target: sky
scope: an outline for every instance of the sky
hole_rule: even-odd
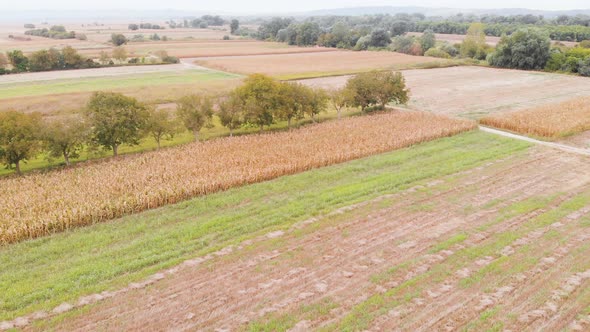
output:
[[[65,0],[29,0],[27,1],[10,1],[10,6],[4,6],[5,9],[14,10],[85,10],[131,9],[148,10],[171,9],[214,12],[219,13],[244,13],[301,12],[311,10],[352,7],[367,6],[422,6],[426,7],[473,8],[520,8],[550,10],[590,9],[590,0],[506,0],[484,1],[462,0],[398,0],[394,1],[376,0],[298,0],[294,1],[262,0],[218,0],[214,1],[208,0],[101,0],[97,1]]]

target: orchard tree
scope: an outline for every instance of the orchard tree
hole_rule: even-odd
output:
[[[496,51],[488,56],[488,61],[492,66],[508,68],[530,70],[543,69],[547,63],[550,57],[550,48],[551,42],[549,36],[537,29],[531,28],[526,28],[518,30],[509,36],[503,36],[496,48]]]
[[[219,111],[218,115],[220,119],[221,124],[225,127],[229,129],[230,133],[230,137],[233,136],[233,131],[239,128],[244,124],[245,120],[245,109],[244,111],[245,104],[238,93],[232,91],[226,98],[219,103]]]
[[[137,145],[143,136],[148,117],[148,113],[145,106],[132,97],[128,97],[118,93],[104,92],[96,92],[91,98],[86,108],[85,113],[89,124],[92,128],[91,137],[92,141],[97,144],[107,148],[112,149],[114,157],[118,155],[118,149],[121,144]]]
[[[230,30],[232,35],[237,33],[239,29],[240,24],[238,20],[237,19],[233,19],[231,22],[230,26]]]
[[[199,140],[199,132],[204,127],[212,127],[213,104],[211,100],[208,96],[198,95],[189,95],[180,99],[177,104],[177,116],[182,122],[187,129],[193,133],[195,142]]]
[[[305,91],[306,87],[299,83],[293,82],[282,82],[278,84],[277,90],[278,106],[277,114],[280,119],[287,120],[289,130],[291,127],[292,120],[298,120],[304,118],[303,106],[305,95]]]
[[[274,121],[274,114],[278,104],[278,100],[277,96],[278,86],[277,82],[273,79],[267,76],[260,74],[252,74],[245,79],[243,85],[239,87],[236,91],[244,102],[246,113],[246,121],[257,126],[263,131],[264,126],[270,126]]]
[[[334,89],[327,92],[331,106],[336,110],[338,119],[340,119],[342,111],[345,107],[347,107],[350,102],[350,95],[349,90],[344,88],[339,89]]]
[[[72,158],[78,158],[90,136],[90,128],[83,120],[75,117],[71,117],[65,119],[48,122],[44,127],[42,131],[42,137],[45,144],[45,149],[49,152],[49,156],[53,158],[63,157],[65,162],[66,166],[70,166]]]
[[[14,111],[8,111],[6,112],[0,112],[0,159],[6,166],[9,169],[15,168],[17,174],[22,174],[21,169],[21,162],[25,161],[34,157],[40,150],[41,144],[40,140],[41,116],[39,113],[27,114]]]
[[[145,127],[145,131],[156,141],[158,149],[161,149],[161,140],[172,140],[179,131],[179,123],[174,119],[170,116],[169,111],[163,110],[151,109],[149,112],[149,116]]]
[[[378,102],[375,92],[378,88],[377,83],[375,80],[375,76],[376,72],[369,72],[358,74],[347,81],[345,89],[351,97],[350,102],[351,106],[360,107],[362,113],[367,107]]]
[[[309,115],[313,122],[316,122],[315,116],[322,112],[326,111],[329,97],[326,92],[322,89],[313,89],[309,87],[303,86],[302,90],[300,93],[300,101],[302,104],[302,111],[304,115]]]
[[[404,76],[399,72],[394,73],[392,72],[376,72],[374,80],[377,84],[375,92],[377,101],[383,109],[388,103],[405,104],[409,101],[409,91],[406,87]]]

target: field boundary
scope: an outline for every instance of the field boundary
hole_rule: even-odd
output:
[[[532,143],[549,147],[563,151],[577,154],[586,156],[590,156],[590,149],[579,148],[563,144],[552,142],[543,141],[528,137],[501,130],[495,129],[488,127],[483,126],[479,126],[479,130],[489,133],[520,140]]]

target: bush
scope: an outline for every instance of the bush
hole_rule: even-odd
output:
[[[370,45],[371,40],[371,36],[367,35],[360,38],[358,40],[354,48],[354,50],[359,51],[363,50],[367,50]]]
[[[564,66],[566,60],[566,56],[558,50],[552,52],[550,57],[545,67],[545,70],[548,71],[552,72],[557,71],[561,71]]]
[[[588,57],[583,60],[580,60],[578,63],[578,73],[583,76],[590,77],[590,57]]]
[[[230,36],[226,35],[224,35],[223,38],[223,40],[230,40]]]
[[[424,56],[440,58],[443,58],[448,59],[452,56],[443,50],[435,48],[430,48],[429,50],[424,53]]]
[[[580,41],[579,47],[590,49],[590,40],[585,40],[581,42]]]
[[[438,48],[443,51],[447,53],[452,57],[454,57],[458,55],[459,53],[459,49],[447,42],[443,42]]]

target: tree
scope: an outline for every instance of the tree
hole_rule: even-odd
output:
[[[337,112],[338,119],[342,118],[341,117],[341,111],[350,103],[350,99],[349,90],[343,88],[339,89],[334,89],[327,92],[329,97],[330,103]]]
[[[406,104],[409,100],[409,91],[406,87],[405,80],[400,72],[392,73],[394,72],[374,72],[374,80],[376,84],[376,91],[375,89],[376,98],[383,109],[389,103],[394,102],[398,104]]]
[[[4,53],[0,53],[0,69],[4,69],[9,63],[9,62],[5,54]]]
[[[128,27],[129,30],[133,30],[134,31],[139,29],[139,28],[138,24],[129,24]]]
[[[50,157],[56,158],[63,157],[67,167],[71,165],[71,158],[75,158],[79,157],[80,153],[87,142],[89,138],[89,126],[81,119],[72,117],[64,119],[53,121],[46,124],[42,131],[42,137]]]
[[[472,23],[469,28],[466,36],[461,45],[460,49],[460,53],[462,57],[476,58],[487,47],[486,41],[486,37],[484,29],[484,25],[481,23]]]
[[[124,62],[127,58],[128,56],[127,52],[125,48],[121,46],[114,48],[112,52],[112,57],[120,62]]]
[[[243,85],[236,90],[240,97],[244,102],[246,113],[246,118],[247,122],[257,125],[262,132],[265,126],[270,126],[274,121],[274,113],[278,105],[278,100],[277,96],[278,86],[277,82],[273,79],[267,76],[260,74],[252,74],[245,79]]]
[[[426,30],[420,38],[420,43],[421,47],[424,52],[436,46],[436,39],[435,34],[431,31],[433,30]]]
[[[230,31],[232,35],[237,33],[239,29],[240,24],[238,20],[237,19],[233,19],[231,22],[230,27]]]
[[[320,28],[318,24],[314,22],[306,22],[301,24],[297,27],[297,31],[296,44],[301,46],[310,45],[314,45],[317,43],[319,36],[321,32]]]
[[[39,152],[40,148],[39,132],[41,127],[41,115],[38,113],[29,114],[13,111],[0,112],[0,160],[5,164],[8,169],[12,169],[13,165],[18,175],[22,174],[21,169],[21,162],[34,157]]]
[[[298,120],[304,117],[304,113],[303,104],[306,98],[305,91],[306,87],[300,83],[292,82],[280,82],[277,87],[278,109],[278,117],[284,120],[287,120],[288,128],[291,128],[292,120]]]
[[[245,118],[244,109],[244,102],[236,91],[232,91],[224,100],[219,103],[219,111],[218,115],[222,125],[230,130],[230,137],[233,136],[233,131],[241,127],[245,123],[244,116]]]
[[[301,97],[300,102],[302,105],[302,111],[304,115],[309,115],[313,122],[315,122],[315,116],[320,113],[326,110],[327,104],[329,98],[326,92],[322,89],[313,89],[309,87],[303,86],[301,93]]]
[[[547,34],[536,29],[532,28],[525,28],[517,31],[509,36],[503,36],[496,48],[496,51],[488,56],[488,61],[492,66],[528,70],[540,69],[544,68],[550,57],[550,46],[551,42]]]
[[[51,50],[40,50],[32,53],[29,58],[29,70],[34,72],[43,71],[48,71],[58,69],[60,65],[60,55],[58,51],[53,49]]]
[[[371,33],[370,38],[370,46],[375,47],[384,47],[388,46],[391,42],[391,39],[387,31],[386,31],[382,29],[376,29]]]
[[[126,37],[122,34],[112,34],[111,37],[111,42],[116,46],[120,46],[126,44],[128,41]]]
[[[178,122],[174,119],[172,119],[168,111],[162,110],[153,109],[150,110],[148,119],[145,127],[145,131],[156,141],[158,149],[162,148],[161,147],[161,142],[163,139],[172,140],[179,131],[179,126]]]
[[[101,51],[99,57],[99,61],[103,66],[108,64],[110,60],[110,55],[105,51]]]
[[[177,115],[187,129],[193,133],[195,141],[199,141],[199,132],[204,126],[208,127],[212,125],[213,105],[211,100],[209,97],[201,95],[189,95],[180,99],[177,104]]]
[[[114,157],[118,155],[118,147],[122,144],[137,145],[143,136],[145,126],[147,122],[148,114],[145,106],[132,97],[128,97],[118,93],[104,92],[95,92],[91,98],[85,110],[85,114],[92,129],[91,138],[93,142],[107,148],[112,149]]]
[[[406,104],[409,99],[409,90],[406,88],[405,81],[401,73],[383,72],[371,71],[373,72],[361,73],[349,79],[345,88],[349,97],[351,107],[352,106],[360,107],[363,112],[366,108],[372,105],[380,105],[383,109],[389,102],[395,102],[401,104]]]
[[[393,36],[399,36],[403,35],[407,32],[409,31],[409,22],[401,20],[400,20],[393,22],[390,28],[391,34]]]
[[[22,51],[18,50],[15,50],[11,52],[6,53],[12,66],[14,71],[19,72],[24,72],[28,71],[29,67],[29,59],[24,55]]]
[[[62,49],[62,54],[64,65],[64,67],[68,69],[80,68],[85,65],[84,64],[85,60],[77,51],[77,50],[70,46],[67,46]]]

